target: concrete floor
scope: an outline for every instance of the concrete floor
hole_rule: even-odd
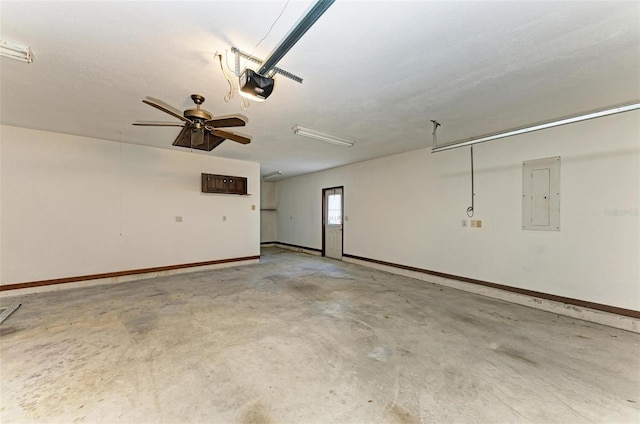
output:
[[[0,326],[1,393],[0,422],[5,423],[39,422],[56,423],[363,423],[529,423],[640,422],[640,360],[639,335],[345,263],[269,248],[260,264],[114,285],[22,296],[22,307]],[[6,306],[16,299],[4,298],[1,306]]]

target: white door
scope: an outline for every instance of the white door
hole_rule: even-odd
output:
[[[324,203],[325,207],[324,214],[325,256],[342,260],[343,246],[342,247],[343,238],[343,188],[330,189],[324,190]]]

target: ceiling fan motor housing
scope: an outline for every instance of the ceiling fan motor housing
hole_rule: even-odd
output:
[[[184,111],[184,117],[188,119],[197,121],[206,120],[211,120],[212,116],[209,112],[200,109],[200,104],[204,103],[205,99],[202,95],[194,94],[190,96],[196,105],[196,109],[188,109]]]
[[[199,120],[208,120],[212,119],[212,115],[208,112],[204,110],[198,109],[188,109],[184,111],[184,117],[188,119],[196,121]]]
[[[240,90],[245,96],[259,101],[263,101],[269,97],[273,90],[274,86],[274,79],[272,78],[261,75],[250,69],[246,69],[239,78],[240,86]]]

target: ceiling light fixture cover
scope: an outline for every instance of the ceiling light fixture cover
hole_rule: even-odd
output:
[[[275,171],[270,173],[269,173],[263,176],[262,179],[264,180],[284,174],[280,171]]]
[[[297,125],[292,128],[294,133],[294,134],[311,138],[335,144],[348,147],[352,147],[354,144],[354,142],[348,140],[337,136],[320,132]]]
[[[0,40],[0,55],[6,57],[12,58],[18,60],[28,63],[32,63],[33,59],[31,48],[29,46],[18,43],[5,40]]]

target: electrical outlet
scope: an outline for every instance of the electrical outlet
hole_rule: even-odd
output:
[[[466,218],[465,220],[464,218],[461,222],[461,226],[466,228],[468,225]]]
[[[481,228],[482,226],[482,220],[477,220],[476,223],[476,228]]]
[[[256,210],[256,205],[252,205],[251,208],[251,210]]]
[[[182,216],[176,216],[175,218],[175,222],[182,222]]]
[[[227,220],[226,216],[222,216],[222,221],[225,222]]]
[[[476,225],[476,220],[471,220],[471,227],[474,227],[475,229]]]

